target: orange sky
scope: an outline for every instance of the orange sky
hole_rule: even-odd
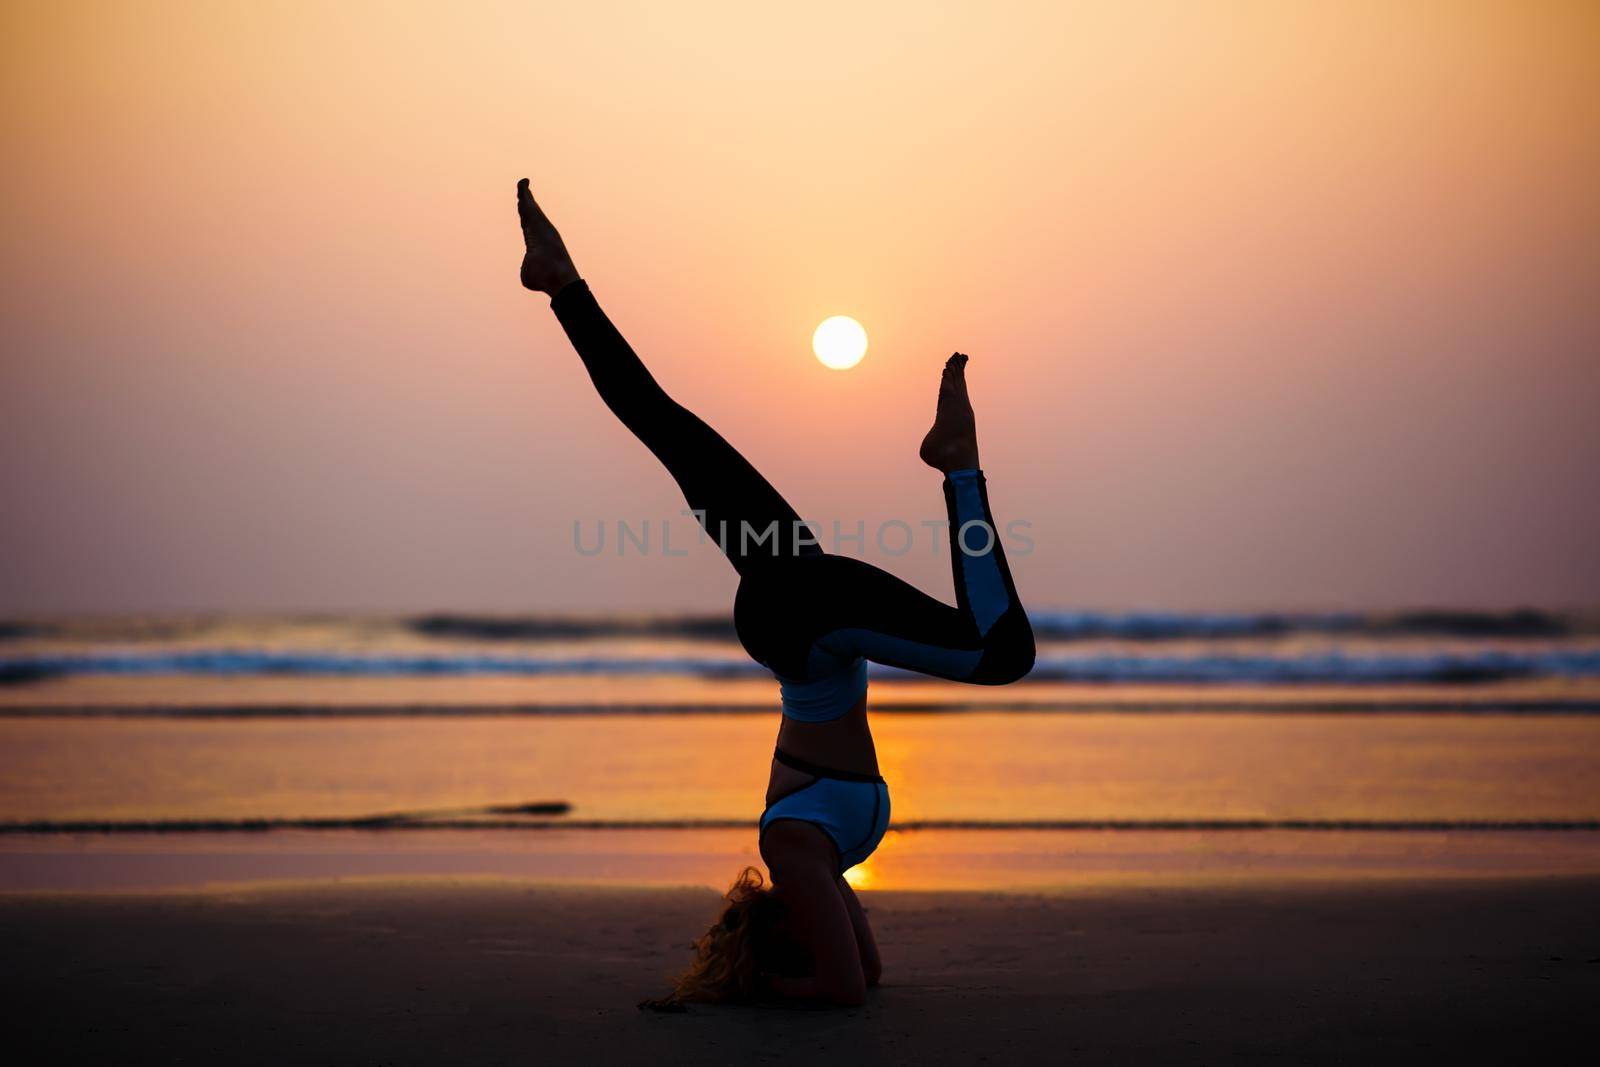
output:
[[[1012,562],[1031,606],[1209,608],[1597,602],[1600,594],[1600,7],[1590,3],[1243,3],[618,5],[584,4],[6,4],[0,115],[8,147],[0,232],[0,610],[727,608],[734,576],[708,548],[683,559],[578,557],[571,522],[677,515],[675,487],[601,407],[540,297],[517,288],[513,182],[528,174],[597,293],[670,390],[730,437],[810,518],[916,521],[941,515],[938,480],[915,461],[944,354],[966,350],[998,517],[1031,521],[1037,550]],[[866,325],[872,350],[855,371],[828,372],[809,355],[810,330],[837,312]],[[948,597],[945,563],[922,550],[899,560],[867,556]]]

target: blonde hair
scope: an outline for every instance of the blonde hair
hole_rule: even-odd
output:
[[[758,992],[761,948],[764,936],[782,914],[782,906],[765,883],[762,873],[749,865],[742,870],[724,896],[724,906],[716,922],[694,942],[695,958],[688,968],[673,980],[674,992],[662,1000],[645,1002],[640,1006],[668,1010],[688,1002],[713,1003],[734,1003],[752,1001]]]

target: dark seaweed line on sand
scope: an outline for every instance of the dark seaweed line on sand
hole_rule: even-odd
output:
[[[0,823],[0,835],[254,833],[278,830],[535,830],[747,830],[757,823],[748,819],[603,820],[435,818],[424,815],[382,815],[365,817],[307,818],[35,821]],[[901,832],[937,830],[976,831],[1162,831],[1166,832],[1221,831],[1372,832],[1600,832],[1600,819],[1493,820],[1237,819],[919,820],[892,823],[890,829]],[[540,804],[492,810],[532,812]]]
[[[593,702],[447,705],[437,704],[318,705],[314,704],[164,706],[160,705],[30,705],[0,706],[0,719],[105,718],[263,719],[280,718],[460,718],[625,715],[771,715],[778,709],[775,701],[708,704],[688,702]],[[1379,715],[1600,715],[1600,699],[1355,701],[1288,701],[1210,700],[1189,698],[1165,700],[992,701],[873,701],[872,714],[959,714],[1000,712],[1018,714],[1197,714],[1284,715],[1304,714]]]

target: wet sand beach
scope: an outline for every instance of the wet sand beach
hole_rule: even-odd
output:
[[[635,1001],[655,994],[717,902],[710,890],[559,886],[515,881],[354,881],[154,893],[9,895],[0,901],[6,1005],[50,1062],[671,1063],[1175,1062],[1277,1059],[1294,1062],[1528,1061],[1600,1036],[1592,1008],[1600,998],[1600,880],[1588,878],[1119,887],[1034,893],[890,892],[865,894],[887,961],[884,985],[858,1011],[696,1007],[681,1015],[640,1012]]]

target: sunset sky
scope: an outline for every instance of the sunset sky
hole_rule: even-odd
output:
[[[997,518],[1029,521],[1036,550],[1012,563],[1029,607],[1217,609],[1600,603],[1600,6],[1593,3],[944,3],[7,4],[2,8],[5,168],[0,177],[0,611],[728,609],[735,576],[709,546],[679,558],[577,554],[572,523],[675,518],[675,536],[690,534],[674,484],[597,400],[542,297],[518,288],[514,182],[527,175],[601,301],[668,388],[744,451],[806,516],[827,524],[941,518],[939,478],[916,461],[944,356],[965,350]],[[828,371],[810,354],[811,331],[837,313],[864,324],[871,348],[854,370]],[[910,556],[865,556],[948,598],[948,563],[922,543]]]

